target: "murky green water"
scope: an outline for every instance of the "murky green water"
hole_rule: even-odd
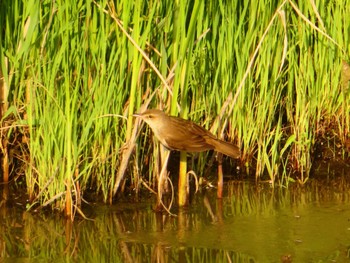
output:
[[[268,184],[261,183],[257,185],[245,182],[228,182],[225,187],[225,198],[221,201],[216,199],[216,189],[205,190],[195,196],[189,209],[175,210],[177,217],[156,213],[152,210],[153,200],[136,203],[119,203],[112,206],[94,205],[83,210],[91,220],[79,219],[72,223],[55,214],[33,214],[2,204],[0,212],[0,262],[349,262],[350,255],[350,183],[342,178],[310,182],[304,187],[292,186],[287,189],[271,189]]]

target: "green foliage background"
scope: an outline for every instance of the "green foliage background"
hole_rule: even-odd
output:
[[[140,188],[140,176],[152,183],[156,169],[152,165],[157,158],[149,141],[150,131],[139,134],[132,115],[150,98],[150,107],[164,109],[171,114],[189,118],[240,146],[242,150],[241,162],[246,172],[253,176],[268,175],[272,181],[286,186],[290,180],[290,167],[297,171],[299,182],[305,183],[310,172],[315,144],[320,138],[328,142],[341,142],[344,146],[349,139],[350,121],[349,91],[345,68],[341,62],[349,60],[350,4],[346,1],[306,1],[299,3],[290,1],[263,1],[244,3],[240,1],[140,1],[60,1],[17,1],[3,0],[0,4],[0,55],[3,104],[5,111],[2,116],[2,136],[18,147],[20,159],[25,166],[24,175],[28,194],[33,204],[52,205],[61,209],[67,206],[67,198],[77,202],[79,193],[91,188],[102,194],[104,201],[111,200],[115,190],[120,191],[119,180],[127,179],[132,187]],[[204,171],[208,154],[202,154],[195,166],[197,173]],[[332,150],[347,158],[346,146]],[[17,133],[24,139],[19,147]],[[2,147],[3,155],[7,148]]]

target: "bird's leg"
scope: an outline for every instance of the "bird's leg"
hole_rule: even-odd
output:
[[[162,210],[162,207],[164,207],[164,205],[162,201],[162,195],[165,191],[167,180],[167,166],[170,154],[170,151],[166,149],[161,144],[161,169],[158,180],[158,186],[157,207],[156,209],[158,210]]]

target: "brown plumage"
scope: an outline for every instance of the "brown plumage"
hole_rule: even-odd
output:
[[[192,152],[199,152],[209,150],[213,150],[229,156],[233,158],[239,158],[240,154],[239,148],[233,144],[217,139],[213,134],[202,127],[189,120],[186,120],[178,117],[170,116],[159,110],[151,109],[142,113],[133,115],[139,117],[149,125],[157,139],[166,147],[173,150]]]

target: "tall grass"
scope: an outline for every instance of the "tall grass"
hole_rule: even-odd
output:
[[[267,174],[273,185],[277,182],[287,184],[292,177],[290,171],[297,172],[296,179],[303,183],[310,177],[315,144],[321,138],[334,137],[344,144],[349,140],[350,123],[349,88],[341,83],[342,60],[348,61],[349,45],[350,5],[346,2],[303,2],[298,6],[292,1],[246,3],[239,1],[230,2],[174,1],[119,1],[114,3],[105,1],[32,1],[16,2],[5,0],[0,3],[0,22],[2,26],[0,37],[0,58],[3,81],[10,90],[5,93],[4,102],[10,105],[8,113],[1,115],[3,138],[9,138],[9,145],[20,145],[21,154],[10,157],[20,159],[25,167],[24,176],[31,204],[56,207],[72,217],[78,210],[82,194],[91,189],[100,194],[106,203],[127,187],[138,190],[144,181],[154,188],[158,169],[158,155],[150,141],[151,133],[146,128],[139,131],[132,114],[149,103],[151,108],[161,108],[169,113],[191,119],[209,129],[215,134],[239,145],[242,151],[241,162],[246,173],[257,178]],[[207,168],[208,153],[203,153],[191,167],[202,174]],[[30,139],[20,141],[14,133]],[[343,157],[349,157],[343,146]]]

